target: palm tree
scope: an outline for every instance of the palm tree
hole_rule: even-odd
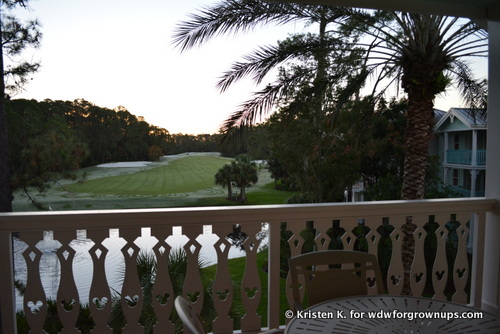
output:
[[[251,184],[255,184],[258,180],[258,173],[256,163],[251,161],[249,156],[244,154],[236,157],[236,160],[231,163],[233,179],[235,183],[240,189],[239,199],[242,203],[246,201],[246,188],[250,186]]]
[[[243,77],[252,75],[256,83],[260,83],[270,70],[288,61],[313,57],[317,61],[316,72],[309,95],[320,99],[322,94],[315,94],[314,89],[324,89],[326,68],[345,63],[346,56],[354,57],[360,54],[356,46],[365,48],[365,61],[358,64],[360,70],[349,76],[344,71],[337,79],[337,85],[343,79],[350,82],[349,89],[344,90],[343,96],[356,92],[365,81],[369,73],[379,72],[374,91],[383,79],[392,78],[390,82],[399,81],[408,98],[408,130],[402,199],[422,199],[424,194],[424,180],[428,157],[428,146],[432,137],[433,103],[435,96],[444,91],[454,77],[462,94],[472,106],[483,107],[484,91],[485,86],[473,80],[471,69],[465,61],[464,57],[486,56],[487,34],[470,20],[460,25],[460,19],[440,16],[389,12],[371,13],[336,7],[269,2],[254,0],[225,0],[212,7],[203,9],[200,14],[191,15],[191,20],[181,23],[174,36],[174,43],[182,50],[197,46],[220,34],[250,30],[261,24],[283,24],[300,21],[306,24],[319,24],[318,37],[300,36],[288,39],[277,46],[263,46],[245,57],[246,62],[237,62],[223,75],[217,86],[223,91]],[[272,109],[280,98],[293,92],[309,73],[297,71],[287,78],[265,88],[244,104],[225,121],[224,127],[226,131],[236,126],[243,126],[254,123],[262,114]],[[349,33],[351,41],[344,42],[352,53],[330,53],[343,45],[334,36],[346,39]],[[369,44],[359,44],[356,39],[360,33],[374,38]],[[333,23],[337,24],[337,32],[326,28]]]
[[[433,137],[434,107],[434,98],[443,91],[454,81],[469,105],[476,108],[484,108],[486,93],[483,84],[474,80],[471,68],[464,58],[487,56],[487,36],[484,30],[471,21],[462,22],[460,19],[433,15],[388,12],[384,13],[385,19],[375,21],[364,32],[373,38],[370,44],[366,44],[367,56],[372,62],[369,66],[370,73],[379,70],[379,79],[390,78],[397,80],[406,94],[408,102],[407,121],[406,156],[404,166],[404,178],[401,198],[408,200],[424,198],[424,179],[428,160],[429,144]]]
[[[240,155],[230,164],[225,165],[215,174],[215,183],[224,187],[227,187],[228,191],[228,199],[233,201],[232,187],[233,183],[240,189],[240,193],[237,199],[243,202],[246,200],[246,188],[258,181],[257,168],[256,164],[250,160],[249,155]]]
[[[307,23],[320,23],[320,33],[315,46],[310,43],[286,43],[280,47],[263,47],[247,57],[245,62],[235,63],[219,82],[219,87],[223,90],[242,77],[253,74],[255,82],[260,82],[271,69],[289,59],[300,59],[311,53],[316,57],[317,67],[313,88],[324,87],[324,69],[335,64],[342,64],[346,53],[340,53],[341,57],[326,60],[333,55],[322,52],[334,46],[325,42],[327,36],[342,38],[354,32],[371,38],[368,44],[359,43],[356,35],[345,43],[353,58],[359,55],[360,47],[364,50],[364,61],[359,63],[359,70],[351,76],[339,77],[349,82],[336,98],[341,105],[343,99],[357,93],[371,73],[376,76],[373,92],[381,95],[389,85],[380,90],[379,86],[386,80],[390,83],[400,82],[408,100],[406,150],[403,181],[402,199],[422,199],[424,195],[424,179],[428,161],[429,146],[433,133],[433,100],[454,80],[463,95],[472,106],[484,107],[485,85],[474,81],[470,67],[464,58],[487,55],[487,34],[473,22],[440,16],[389,12],[371,12],[348,10],[333,7],[270,3],[253,0],[228,0],[192,16],[192,20],[181,24],[174,39],[182,50],[202,43],[220,34],[248,30],[259,24],[281,24],[296,21],[303,21]],[[303,78],[299,75],[289,77],[286,81],[266,87],[226,120],[225,129],[253,123],[259,115],[270,110],[282,96],[287,96]],[[403,293],[410,293],[409,276],[414,249],[412,234],[416,227],[409,219],[404,227],[405,240],[403,246],[405,273]],[[326,29],[327,23],[338,23],[336,34]],[[309,96],[319,96],[311,88]],[[319,98],[311,102],[318,104]]]
[[[265,113],[272,109],[281,98],[297,95],[297,87],[301,87],[305,100],[291,105],[290,110],[298,110],[305,105],[319,113],[323,111],[323,101],[328,89],[332,89],[331,81],[339,86],[348,81],[347,77],[355,78],[359,73],[353,73],[353,68],[344,65],[353,61],[352,54],[360,50],[349,50],[339,46],[345,43],[344,39],[354,40],[356,36],[349,37],[343,30],[330,28],[332,24],[343,24],[348,27],[347,21],[352,17],[354,10],[340,7],[271,2],[256,0],[225,0],[213,6],[202,9],[199,14],[192,14],[190,20],[180,23],[174,35],[174,44],[183,51],[202,44],[212,38],[225,33],[245,32],[261,25],[281,25],[298,22],[308,26],[315,24],[318,28],[318,34],[300,34],[290,37],[276,45],[263,46],[246,56],[244,62],[236,62],[222,77],[217,86],[222,92],[242,78],[252,75],[256,84],[260,84],[264,78],[272,69],[284,64],[290,64],[291,71],[263,89],[257,92],[227,119],[222,128],[225,134],[224,139],[232,134],[231,130],[236,127],[242,129],[254,123]],[[300,62],[315,62],[314,68],[299,68],[295,65]],[[333,78],[326,73],[335,66],[336,72]],[[331,58],[344,61],[331,62]],[[342,34],[343,40],[337,37]]]
[[[472,21],[461,22],[459,18],[452,18],[435,15],[428,15],[390,12],[385,14],[387,19],[378,20],[365,31],[367,35],[373,37],[371,43],[367,45],[367,58],[373,62],[370,66],[370,73],[379,70],[379,79],[391,78],[400,82],[408,100],[407,121],[403,182],[401,198],[405,200],[424,199],[425,176],[429,158],[429,146],[433,137],[434,115],[434,98],[441,93],[454,81],[460,90],[467,103],[473,107],[485,108],[485,85],[474,80],[470,67],[464,59],[468,57],[487,56],[487,34]],[[411,294],[410,279],[411,268],[415,248],[413,234],[416,228],[409,216],[403,227],[403,243],[402,254],[404,270],[403,294]]]
[[[233,170],[232,165],[227,164],[218,170],[218,171],[215,176],[215,184],[220,185],[224,188],[228,187],[227,188],[228,192],[228,196],[227,199],[231,200],[233,196],[232,193],[232,183],[234,179],[233,174]]]

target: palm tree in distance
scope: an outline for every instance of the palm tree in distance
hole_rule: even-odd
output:
[[[250,157],[245,154],[241,155],[237,156],[235,161],[233,161],[231,165],[232,169],[232,174],[234,178],[234,181],[237,187],[240,188],[240,192],[238,200],[242,202],[246,202],[246,188],[258,182],[258,169],[256,163],[251,161]]]
[[[228,187],[227,188],[228,194],[227,199],[230,200],[233,198],[232,187],[232,183],[234,179],[234,177],[232,173],[232,167],[229,163],[220,168],[218,171],[215,176],[215,183],[216,185],[220,185],[224,188]]]
[[[250,157],[245,154],[237,156],[235,160],[219,169],[215,176],[215,183],[222,186],[223,188],[227,187],[228,191],[228,200],[234,200],[236,199],[232,192],[232,187],[233,185],[241,189],[237,199],[242,202],[246,202],[246,188],[258,181],[258,169],[256,163],[251,161]]]

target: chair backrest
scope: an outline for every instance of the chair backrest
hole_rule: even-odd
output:
[[[178,314],[184,326],[184,329],[188,329],[192,334],[206,334],[203,323],[198,313],[194,308],[190,302],[181,296],[177,296],[174,302],[175,307]]]
[[[373,287],[377,294],[383,294],[383,285],[382,278],[378,262],[375,256],[371,254],[355,251],[330,250],[312,252],[293,257],[289,259],[289,265],[293,302],[291,306],[295,310],[302,310],[302,300],[301,296],[307,295],[308,306],[311,306],[327,300],[349,296],[362,295],[367,295],[369,291],[369,287]]]

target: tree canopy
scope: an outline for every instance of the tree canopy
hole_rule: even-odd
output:
[[[11,155],[10,166],[12,173],[11,184],[14,189],[21,189],[28,194],[31,188],[42,192],[52,181],[68,176],[68,172],[82,167],[115,161],[150,160],[152,149],[156,158],[168,153],[173,144],[168,131],[140,120],[123,107],[119,107],[114,110],[99,107],[85,100],[65,101],[46,100],[42,101],[18,99],[6,101],[9,125],[9,139]]]

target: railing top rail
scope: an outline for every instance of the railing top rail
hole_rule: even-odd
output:
[[[479,198],[455,198],[453,199],[442,199],[403,201],[382,201],[351,203],[335,203],[284,205],[204,207],[149,209],[66,211],[0,213],[0,231],[48,230],[86,229],[140,227],[149,227],[170,225],[179,226],[193,224],[229,224],[249,222],[263,222],[305,220],[359,218],[387,216],[447,213],[469,212],[473,211],[480,212],[490,211],[497,202],[495,199]]]

